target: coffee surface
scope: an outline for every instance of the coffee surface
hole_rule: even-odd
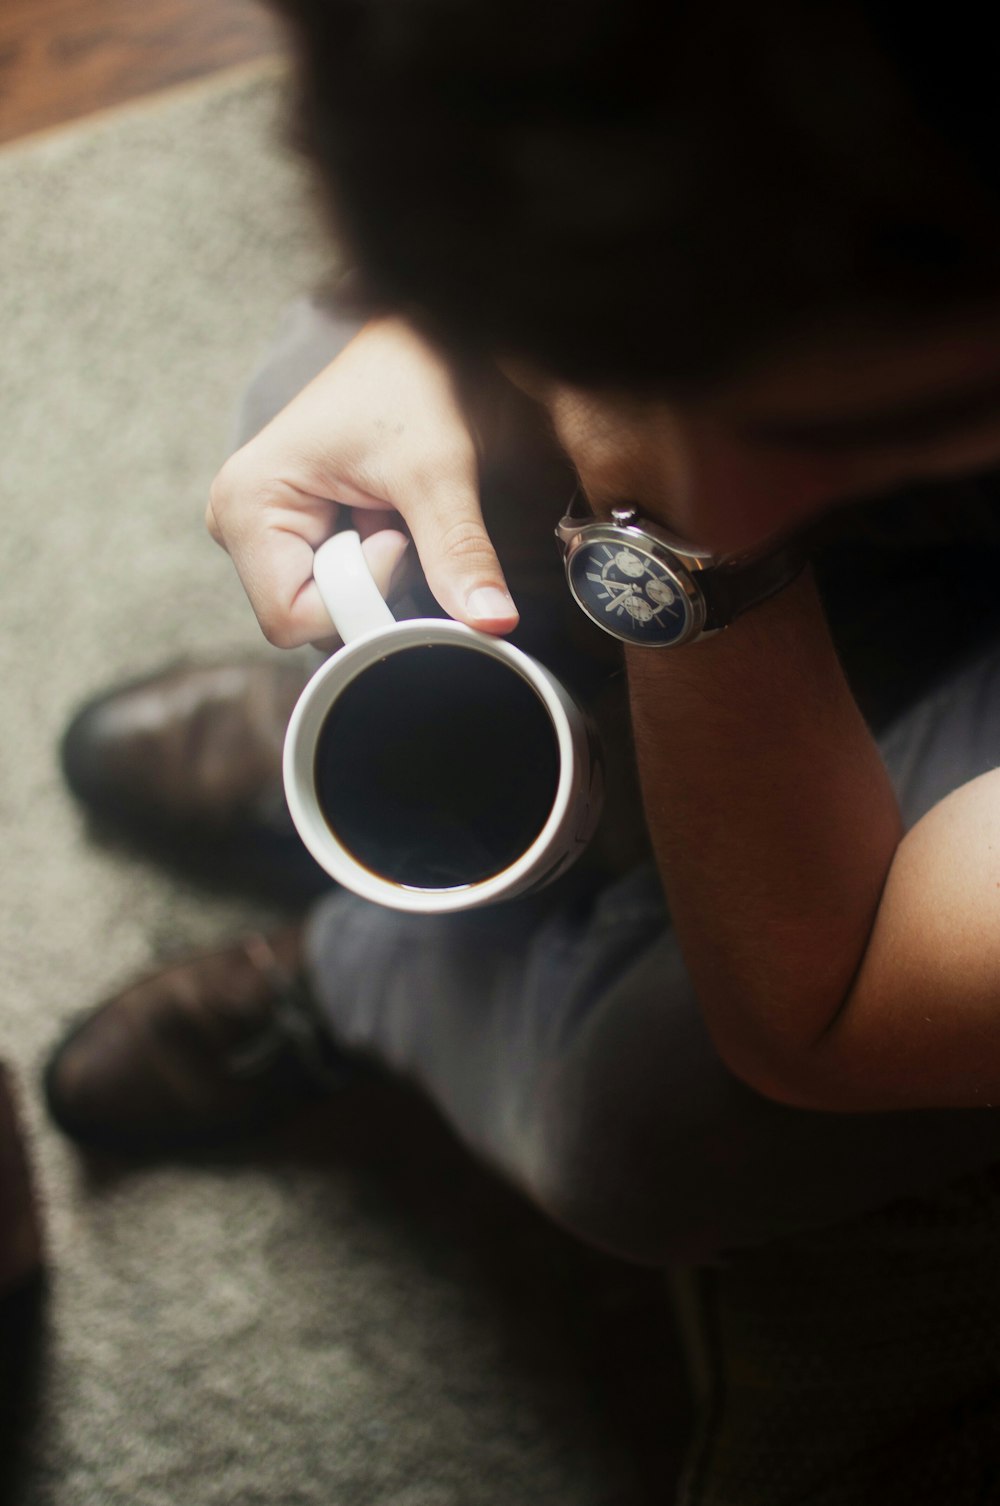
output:
[[[484,652],[440,644],[402,649],[365,669],[344,689],[325,719],[316,750],[316,785],[323,814],[335,836],[357,861],[380,877],[405,887],[441,889],[478,883],[507,869],[536,839],[551,811],[559,779],[557,737],[541,698],[518,673]]]

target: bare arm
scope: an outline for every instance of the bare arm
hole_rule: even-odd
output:
[[[972,782],[936,807],[904,839],[889,779],[839,668],[813,588],[805,579],[713,640],[679,653],[629,650],[629,668],[636,741],[650,831],[682,948],[716,1044],[733,1070],[765,1094],[799,1106],[837,1110],[982,1105],[1000,1100],[1000,773]]]

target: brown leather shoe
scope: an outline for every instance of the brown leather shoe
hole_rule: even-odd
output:
[[[293,927],[266,938],[256,934],[225,950],[189,958],[143,978],[89,1014],[69,1032],[49,1062],[43,1082],[49,1110],[63,1131],[83,1144],[126,1152],[168,1151],[209,1143],[262,1125],[345,1080],[351,1069],[326,1035],[301,976],[301,930]]]
[[[268,824],[280,817],[281,802],[276,798],[284,733],[291,712],[307,678],[300,661],[262,659],[198,665],[178,664],[110,690],[90,700],[77,712],[64,733],[61,751],[64,772],[71,789],[90,808],[115,819],[168,829],[196,827],[224,833],[249,822]]]
[[[62,768],[71,791],[105,827],[167,861],[178,861],[204,878],[232,880],[297,905],[330,884],[299,841],[287,811],[281,781],[281,755],[286,724],[308,674],[301,658],[280,656],[201,665],[179,664],[100,694],[82,707],[68,725],[61,743]]]

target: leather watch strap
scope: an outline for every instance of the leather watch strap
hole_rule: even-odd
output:
[[[706,606],[705,631],[711,631],[727,625],[748,610],[775,595],[794,580],[801,572],[808,558],[808,552],[801,540],[793,540],[785,545],[749,559],[725,561],[700,573],[698,580]]]

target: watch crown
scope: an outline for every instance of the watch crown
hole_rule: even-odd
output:
[[[634,522],[638,515],[636,508],[629,506],[621,506],[612,509],[611,516],[614,523],[619,526],[626,526]]]

